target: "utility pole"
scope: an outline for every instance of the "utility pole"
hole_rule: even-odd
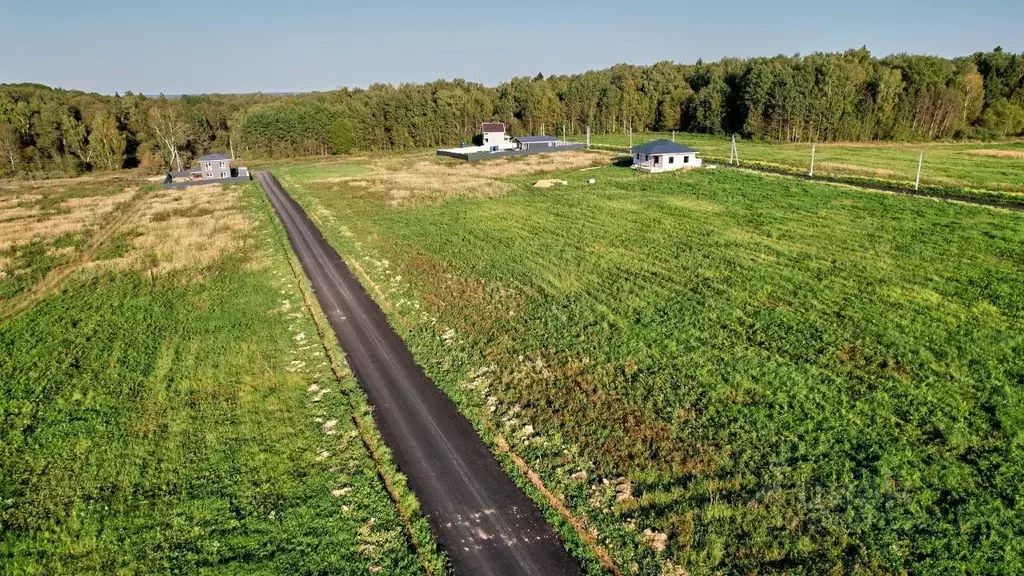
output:
[[[733,134],[731,139],[730,162],[730,166],[735,158],[735,165],[740,167],[740,162],[739,157],[738,150],[735,139],[735,134]]]
[[[920,153],[916,179],[915,184],[915,190],[916,192],[919,188],[920,179],[923,160],[923,149]]]
[[[566,137],[566,128],[564,123],[563,122],[562,133],[562,141],[565,141]]]
[[[673,130],[672,133],[672,141],[674,144],[675,140],[675,130]]]
[[[591,130],[589,124],[586,128],[586,143],[587,149],[589,149],[591,145]]]
[[[809,177],[813,177],[814,171],[814,165],[815,155],[816,143],[812,143],[812,147],[810,167]]]
[[[633,134],[631,125],[631,121],[630,120],[629,129],[629,146],[631,150],[633,147]]]

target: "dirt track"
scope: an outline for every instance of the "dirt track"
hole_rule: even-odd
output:
[[[256,178],[267,192],[319,301],[345,352],[349,363],[374,408],[374,418],[401,472],[405,475],[433,529],[457,573],[469,575],[552,575],[581,573],[577,562],[569,555],[534,503],[507,477],[471,425],[417,365],[403,342],[388,324],[385,316],[303,211],[270,173],[257,171]]]

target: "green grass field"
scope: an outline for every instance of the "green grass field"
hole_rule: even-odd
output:
[[[387,192],[392,173],[329,181],[310,179],[302,168],[278,169],[282,182],[319,222],[328,240],[356,267],[428,372],[482,431],[501,431],[573,512],[587,518],[624,572],[655,573],[817,573],[1015,574],[1024,566],[1024,215],[1001,210],[855,190],[780,177],[721,170],[650,176],[615,167],[542,176],[568,180],[569,186],[541,190],[531,187],[538,176],[510,176],[504,196],[424,202]]]
[[[882,143],[819,143],[815,151],[815,175],[826,177],[856,177],[913,186],[915,180],[919,155],[923,151],[921,182],[929,185],[966,188],[1024,194],[1024,143],[926,143],[922,144]],[[779,144],[738,139],[741,162],[760,163],[782,167],[806,175],[810,165],[811,144]],[[697,149],[706,157],[717,162],[728,161],[730,142],[728,138],[701,134],[677,133],[676,140]],[[627,149],[629,145],[629,134],[593,135],[591,143]],[[633,136],[634,145],[660,138],[671,139],[671,133],[638,133]]]
[[[241,188],[143,193],[138,212],[84,263],[81,250],[55,264],[78,263],[61,288],[39,294],[39,302],[0,323],[0,570],[5,574],[423,574],[421,563],[352,421],[353,405],[345,395],[357,389],[351,378],[340,384],[332,373],[288,263],[286,239],[258,185]],[[89,237],[125,211],[93,211],[80,223],[83,205],[65,202],[73,181],[52,189],[57,211],[26,213],[24,204],[48,196],[4,188],[3,216],[24,231],[41,221],[39,234],[16,239],[0,269],[20,287],[3,292],[12,299],[40,289],[39,274],[25,272],[23,250],[52,251],[53,223],[75,221],[74,233]]]

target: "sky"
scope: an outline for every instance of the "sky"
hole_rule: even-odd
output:
[[[864,46],[877,56],[905,52],[953,57],[1002,46],[1006,51],[1024,52],[1024,0],[861,0],[857,2],[740,0],[698,3],[669,0],[638,2],[551,0],[432,2],[406,0],[347,2],[320,0],[281,1],[245,0],[154,2],[150,0],[103,0],[101,7],[81,0],[4,0],[0,9],[0,83],[30,82],[108,94],[127,91],[146,94],[296,92],[367,86],[374,82],[396,83],[458,78],[494,85],[515,76],[572,73],[608,67],[617,63],[648,64],[667,59],[678,62],[842,50]]]

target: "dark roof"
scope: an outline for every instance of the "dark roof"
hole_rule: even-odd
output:
[[[497,132],[505,132],[506,128],[503,123],[482,123],[482,132],[486,133]]]
[[[523,136],[514,138],[514,140],[523,143],[551,142],[558,141],[558,138],[553,136],[546,136],[543,135],[539,136]]]
[[[230,160],[230,158],[223,154],[216,153],[212,154],[205,155],[199,158],[199,161],[213,161],[226,160]]]
[[[198,173],[202,171],[197,167],[180,171],[172,171],[168,172],[169,175],[176,178],[181,177],[187,177],[194,173]]]
[[[668,140],[661,139],[638,145],[633,147],[632,152],[647,155],[654,154],[691,153],[697,153],[698,151],[689,147],[672,142]]]

